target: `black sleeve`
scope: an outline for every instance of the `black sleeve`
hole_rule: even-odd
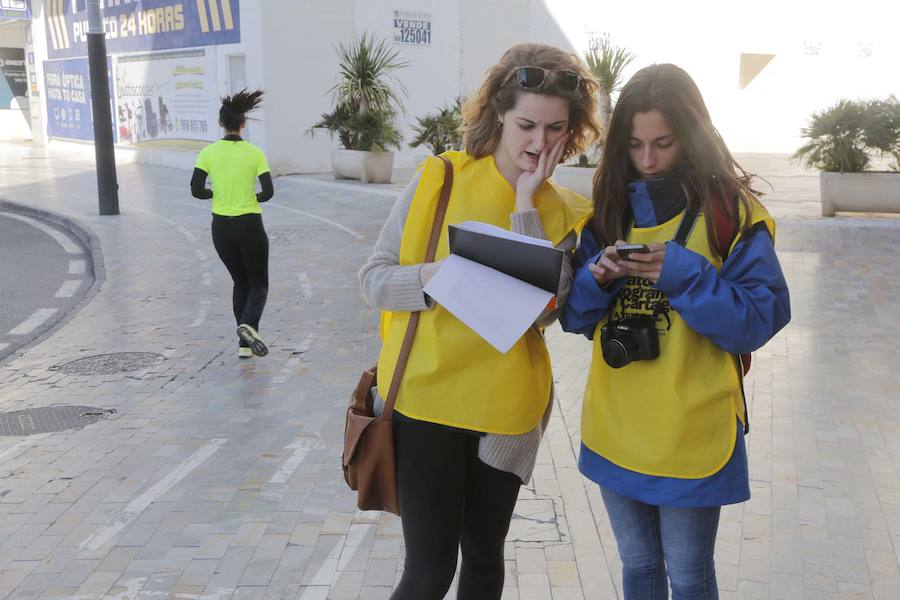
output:
[[[258,202],[262,203],[271,199],[274,195],[274,190],[272,178],[270,172],[266,172],[259,175],[259,179],[262,191],[256,194]]]
[[[190,184],[192,194],[195,198],[207,200],[213,198],[213,193],[211,189],[206,189],[205,186],[207,177],[207,173],[201,169],[195,167]]]

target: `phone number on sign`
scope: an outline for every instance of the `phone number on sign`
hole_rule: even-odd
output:
[[[183,132],[207,133],[207,122],[204,120],[192,120],[182,119],[179,121],[180,129]]]
[[[431,29],[411,28],[400,28],[394,37],[395,41],[399,43],[427,45],[431,43]]]

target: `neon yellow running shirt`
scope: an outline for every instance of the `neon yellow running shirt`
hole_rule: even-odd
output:
[[[261,214],[262,210],[256,198],[255,183],[257,177],[271,170],[262,149],[246,141],[219,140],[207,146],[199,153],[195,166],[209,174],[212,181],[213,196],[212,201],[212,213],[224,216],[237,216],[247,214]]]

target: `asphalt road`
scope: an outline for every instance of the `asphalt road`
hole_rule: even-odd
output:
[[[35,219],[8,212],[0,212],[0,361],[17,350],[26,347],[66,316],[89,288],[92,281],[90,261],[82,246],[71,236],[54,226]]]

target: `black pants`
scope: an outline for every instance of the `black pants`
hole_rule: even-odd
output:
[[[232,300],[235,319],[237,324],[247,324],[258,330],[260,321],[266,302],[268,291],[268,257],[269,243],[260,214],[247,214],[234,217],[213,215],[212,226],[212,237],[216,251],[228,270],[234,283]]]
[[[449,588],[456,570],[458,551],[463,551],[457,596],[459,600],[500,600],[504,580],[504,544],[520,485],[519,477],[484,464],[477,456],[479,436],[419,421],[394,420],[399,493],[406,557],[403,576],[390,600],[441,600]]]

